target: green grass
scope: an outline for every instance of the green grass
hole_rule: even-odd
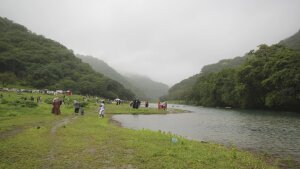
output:
[[[218,144],[204,143],[193,141],[168,133],[156,132],[148,130],[132,130],[120,127],[111,123],[110,115],[124,113],[136,114],[167,113],[166,111],[142,108],[137,110],[130,108],[128,104],[117,106],[113,104],[106,104],[106,110],[107,116],[104,118],[98,118],[98,105],[91,99],[89,106],[85,108],[86,115],[82,116],[73,116],[73,107],[64,105],[62,107],[62,116],[57,116],[50,114],[51,105],[44,103],[34,108],[21,107],[4,104],[0,104],[1,135],[0,146],[0,168],[111,168],[179,168],[277,168],[277,161],[272,165],[267,163],[264,157],[234,148],[227,148]],[[179,140],[176,144],[171,141],[174,136]],[[15,94],[11,94],[11,100],[18,98]],[[15,116],[10,116],[11,113],[15,113]],[[49,96],[43,95],[43,97],[53,97]],[[80,98],[80,96],[71,96],[74,97]]]

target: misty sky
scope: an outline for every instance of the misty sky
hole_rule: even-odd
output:
[[[21,24],[36,33],[60,42],[75,53],[94,56],[104,61],[121,73],[135,73],[145,75],[154,80],[171,85],[199,72],[204,65],[214,63],[222,59],[243,55],[263,43],[270,45],[290,36],[297,32],[300,28],[300,0],[189,0],[59,0],[0,0],[0,15]]]

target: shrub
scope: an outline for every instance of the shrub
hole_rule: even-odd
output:
[[[25,107],[30,107],[31,108],[39,106],[38,105],[38,104],[32,101],[28,100],[16,100],[8,103],[11,105]]]
[[[1,100],[0,98],[0,103],[3,104],[8,104],[10,102],[8,101],[7,100],[2,98]]]
[[[53,102],[51,98],[47,98],[43,101],[48,104],[52,104],[52,102]]]
[[[25,107],[31,107],[29,108],[36,107],[39,105],[35,102],[31,101],[30,101],[25,101]]]
[[[82,102],[79,104],[83,107],[87,107],[88,106],[88,102]]]

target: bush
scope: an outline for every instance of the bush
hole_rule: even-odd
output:
[[[89,103],[87,102],[82,102],[79,104],[83,107],[87,107]]]
[[[31,107],[29,108],[36,107],[39,105],[35,102],[31,101],[30,101],[25,101],[25,107]]]
[[[14,117],[18,115],[15,113],[10,113],[9,112],[8,116]]]
[[[48,104],[52,104],[53,102],[54,101],[50,98],[47,98],[43,101]]]
[[[8,104],[10,102],[8,101],[7,100],[2,98],[1,100],[0,98],[0,103],[3,104]]]
[[[18,106],[25,107],[30,107],[31,108],[39,106],[38,105],[38,104],[32,101],[28,100],[16,100],[12,102],[9,102],[10,105]]]

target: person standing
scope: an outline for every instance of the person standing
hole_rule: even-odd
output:
[[[38,96],[37,99],[37,103],[40,103],[41,101],[41,96]]]
[[[139,108],[141,103],[139,99],[137,101],[137,110]]]
[[[145,103],[145,107],[148,108],[149,104],[148,100],[146,100]]]
[[[167,102],[165,100],[164,106],[164,110],[168,109],[167,108]]]
[[[78,115],[80,106],[80,103],[76,100],[74,100],[74,111],[75,115]]]
[[[82,102],[80,105],[79,111],[81,115],[84,115],[84,108]]]
[[[52,105],[53,105],[52,109],[52,113],[56,115],[60,115],[61,114],[60,107],[61,103],[60,99],[56,98],[54,98],[53,101]]]
[[[104,118],[105,110],[105,105],[103,100],[100,105],[99,114],[99,118],[103,118],[102,117]]]

